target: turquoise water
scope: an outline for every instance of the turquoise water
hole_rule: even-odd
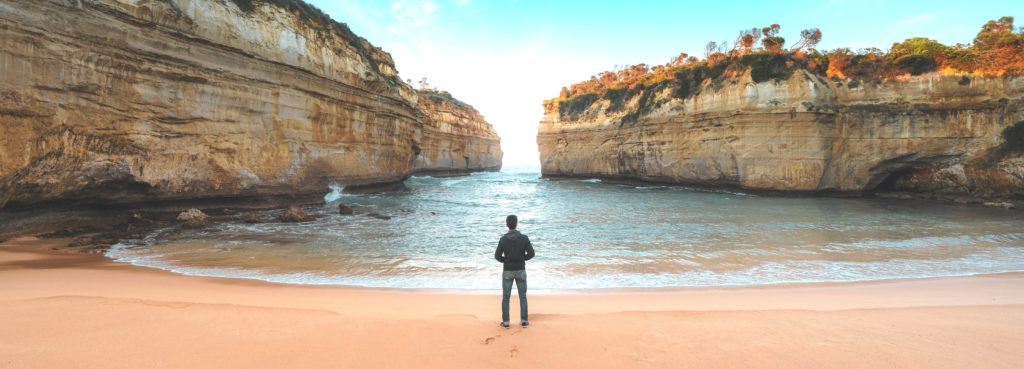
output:
[[[368,195],[330,194],[326,205],[305,208],[319,220],[307,223],[217,224],[203,230],[164,229],[142,240],[115,245],[107,255],[118,261],[194,275],[248,278],[287,283],[355,285],[373,287],[470,289],[495,289],[502,266],[491,258],[507,214],[518,214],[522,233],[530,235],[538,256],[527,265],[531,289],[682,287],[849,281],[965,275],[1024,270],[1024,219],[1019,212],[927,202],[874,199],[785,198],[669,187],[610,184],[595,180],[547,180],[534,173],[501,172],[453,178],[413,177],[400,192]],[[339,201],[353,206],[358,212],[378,212],[394,217],[390,220],[336,214]]]

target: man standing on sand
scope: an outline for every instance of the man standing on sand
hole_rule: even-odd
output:
[[[525,261],[529,260],[534,257],[535,253],[529,238],[516,230],[518,220],[515,215],[508,215],[506,221],[509,231],[500,239],[494,255],[496,260],[503,263],[502,284],[503,289],[502,312],[502,328],[509,328],[509,307],[512,285],[514,281],[518,290],[521,326],[525,328],[529,326],[527,298],[527,275],[525,269]]]

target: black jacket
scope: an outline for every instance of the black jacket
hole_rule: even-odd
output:
[[[534,257],[535,253],[529,238],[515,230],[511,230],[500,239],[494,255],[496,260],[503,263],[505,271],[512,271],[525,270],[525,261]]]

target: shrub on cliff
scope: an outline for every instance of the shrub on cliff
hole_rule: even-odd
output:
[[[921,55],[909,55],[896,60],[894,65],[900,70],[915,76],[936,70],[938,65],[935,59],[929,56]]]
[[[821,30],[813,29],[804,30],[799,41],[789,50],[783,49],[778,25],[743,30],[731,50],[723,44],[712,42],[706,47],[704,61],[682,54],[667,64],[652,67],[642,64],[602,73],[587,80],[564,88],[557,99],[549,100],[546,104],[557,104],[562,119],[575,119],[594,104],[602,100],[609,101],[606,111],[610,113],[625,112],[623,121],[634,120],[646,110],[658,104],[650,92],[672,87],[672,98],[683,99],[697,95],[706,82],[711,81],[711,86],[719,85],[724,78],[735,78],[748,72],[755,83],[789,78],[795,70],[800,69],[836,80],[852,79],[851,86],[864,81],[879,81],[905,75],[918,75],[938,70],[951,72],[987,75],[1024,75],[1024,30],[1014,33],[1013,17],[1004,17],[985,24],[972,45],[948,46],[927,38],[913,38],[894,44],[888,52],[875,48],[861,49],[856,52],[843,48],[822,53],[813,48],[821,39]],[[636,109],[628,110],[627,103],[639,95],[641,103]],[[762,48],[755,47],[760,39]]]
[[[918,75],[937,70],[941,63],[946,64],[952,58],[954,49],[950,47],[933,40],[925,38],[912,38],[903,42],[894,44],[887,56],[888,60],[895,66],[898,74],[905,74]]]
[[[610,103],[606,111],[613,112],[621,111],[625,109],[627,101],[631,99],[639,92],[640,88],[621,88],[617,89],[609,90],[601,97],[611,102]]]
[[[918,37],[905,40],[905,41],[893,44],[888,54],[893,59],[898,59],[903,57],[912,55],[925,56],[942,59],[948,57],[948,54],[954,49],[936,41],[926,38]]]
[[[723,61],[716,63],[704,62],[684,68],[680,68],[675,74],[674,83],[674,97],[682,99],[690,97],[699,93],[701,86],[705,80],[721,78],[724,75],[730,64]]]
[[[770,80],[779,80],[788,79],[792,74],[795,64],[793,58],[789,55],[777,53],[758,53],[741,56],[736,62],[738,69],[750,69],[752,80],[756,83],[764,82]]]
[[[571,119],[576,119],[588,108],[601,97],[596,94],[586,94],[584,95],[578,96],[559,105],[559,112],[560,116]]]
[[[1007,128],[1003,131],[1004,145],[1006,152],[1019,153],[1024,153],[1024,121],[1021,121]]]
[[[471,109],[475,110],[471,105],[455,98],[447,91],[425,88],[420,88],[415,91],[422,98],[428,99],[434,104],[439,106],[444,104],[449,103],[461,108],[469,110]]]
[[[976,37],[971,48],[977,53],[975,68],[990,74],[1024,74],[1024,29],[1017,33],[1014,32],[1014,17],[1003,17],[998,20],[988,21]]]

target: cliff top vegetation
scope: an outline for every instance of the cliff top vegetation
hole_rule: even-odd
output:
[[[447,91],[442,90],[438,90],[435,88],[424,88],[415,89],[421,99],[429,99],[434,104],[439,106],[447,102],[459,108],[467,110],[476,111],[471,105],[455,98]]]
[[[742,75],[749,70],[755,82],[787,78],[798,68],[836,80],[847,79],[865,81],[885,80],[905,75],[916,75],[936,71],[952,74],[967,74],[985,76],[1024,75],[1024,27],[1015,30],[1012,16],[986,22],[971,44],[949,46],[927,38],[912,38],[895,44],[887,51],[871,48],[854,51],[844,48],[823,52],[815,48],[823,36],[819,29],[802,30],[800,39],[787,48],[785,39],[779,36],[779,24],[741,31],[731,47],[726,43],[708,42],[702,59],[682,53],[666,64],[652,67],[643,63],[601,73],[588,80],[563,88],[559,97],[544,102],[547,110],[557,105],[561,116],[573,119],[598,100],[610,100],[608,111],[624,110],[626,101],[640,95],[639,109],[628,114],[623,121],[633,120],[650,107],[654,91],[671,86],[675,98],[685,98],[698,94],[703,83],[708,80],[717,81]]]
[[[314,29],[331,32],[346,40],[361,56],[367,60],[374,71],[380,73],[379,63],[394,65],[388,54],[365,39],[357,35],[344,23],[336,21],[318,8],[301,0],[231,0],[242,12],[251,13],[256,11],[260,4],[268,4],[284,10],[294,15]],[[388,55],[388,60],[383,60],[375,54]]]

